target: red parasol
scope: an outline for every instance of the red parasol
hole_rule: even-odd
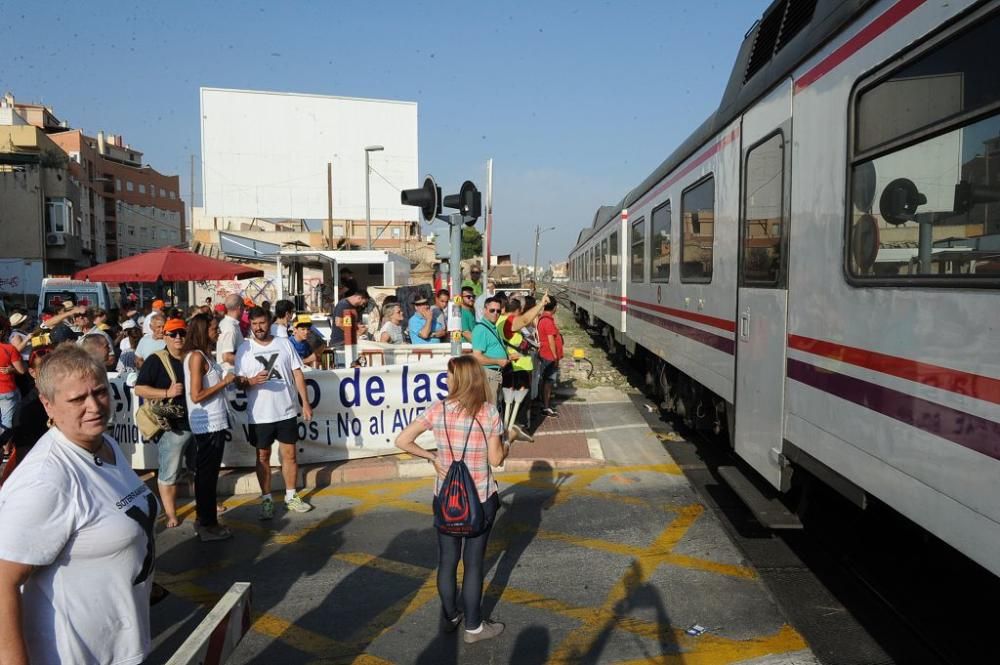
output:
[[[263,271],[236,263],[210,258],[193,252],[172,247],[165,247],[79,271],[74,274],[74,279],[117,283],[126,282],[138,282],[151,283],[161,279],[166,282],[182,281],[237,280],[264,276]]]

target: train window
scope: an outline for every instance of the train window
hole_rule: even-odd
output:
[[[779,133],[755,147],[748,153],[745,170],[743,234],[742,277],[745,284],[773,285],[778,283],[781,270],[782,253],[783,199],[783,136]]]
[[[606,237],[601,243],[601,264],[602,280],[607,280],[609,276],[609,260],[608,241]]]
[[[618,233],[617,231],[611,234],[609,238],[610,272],[610,281],[617,281],[619,272],[619,256]]]
[[[633,223],[631,229],[631,282],[645,282],[645,220],[641,218]]]
[[[711,282],[713,267],[714,221],[714,177],[710,176],[682,193],[681,261],[680,274],[681,282]]]
[[[849,226],[846,239],[848,273],[853,279],[900,284],[967,285],[1000,280],[1000,80],[995,73],[1000,69],[1000,12],[974,22],[966,30],[954,33],[857,94],[854,109],[854,153],[851,157]]]
[[[669,200],[653,210],[651,220],[651,282],[668,282],[670,274],[671,240],[671,206]]]

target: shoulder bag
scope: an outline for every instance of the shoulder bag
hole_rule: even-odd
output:
[[[172,422],[183,417],[183,408],[173,403],[168,399],[144,399],[135,414],[135,423],[143,439],[147,441],[155,441],[164,432],[172,429]],[[153,353],[161,362],[172,383],[177,383],[177,378],[169,358],[169,353],[164,350]]]

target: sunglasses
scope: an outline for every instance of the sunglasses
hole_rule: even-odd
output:
[[[475,295],[473,294],[465,294],[461,297],[464,299],[475,299]]]
[[[186,337],[186,330],[179,330],[168,333],[165,333],[165,336],[173,338],[182,338]]]
[[[500,313],[501,310],[499,309],[487,309],[489,310],[485,310],[489,313]]]

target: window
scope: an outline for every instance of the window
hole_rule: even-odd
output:
[[[714,232],[714,177],[711,176],[682,193],[681,262],[681,282],[710,282],[712,277]]]
[[[951,35],[856,95],[847,238],[847,271],[852,278],[898,284],[968,285],[1000,277],[1000,260],[996,240],[1000,231],[1000,81],[995,74],[1000,66],[1000,13],[974,20],[963,32]]]
[[[150,186],[150,192],[151,196],[155,198],[156,196],[156,189],[154,186]]]
[[[606,238],[601,241],[601,275],[602,281],[607,281],[609,270],[609,263],[608,240]]]
[[[617,281],[619,273],[619,256],[618,233],[617,231],[610,235],[609,241],[610,263],[610,281]]]
[[[176,199],[176,193],[172,190],[170,191],[169,192],[169,198],[172,200]]]
[[[631,239],[631,282],[645,282],[645,223],[643,218],[641,218],[632,224]]]
[[[115,190],[119,193],[122,189],[122,182],[120,178],[115,178]]]
[[[166,191],[162,188],[160,188],[159,191],[159,195],[161,198],[165,198],[167,196]]]
[[[134,185],[132,181],[126,181],[126,188],[128,192],[130,192],[134,191]]]
[[[671,203],[667,201],[653,210],[651,220],[651,273],[650,278],[652,282],[668,282],[670,275],[671,237]]]
[[[784,162],[783,137],[780,133],[774,135],[750,151],[747,157],[744,190],[742,244],[742,280],[746,284],[778,285],[782,263],[783,191],[783,166]]]
[[[334,225],[332,228],[332,232],[333,236],[338,237],[343,236],[344,232],[344,228],[343,225]]]
[[[61,198],[51,198],[46,200],[46,207],[47,225],[50,233],[72,233],[73,209],[73,204],[69,199]]]
[[[402,235],[402,230],[401,228],[397,226],[398,227],[393,227],[391,230],[392,238],[395,239],[400,239]]]
[[[146,188],[145,184],[140,183],[139,186],[139,193],[144,194],[146,193]]]

